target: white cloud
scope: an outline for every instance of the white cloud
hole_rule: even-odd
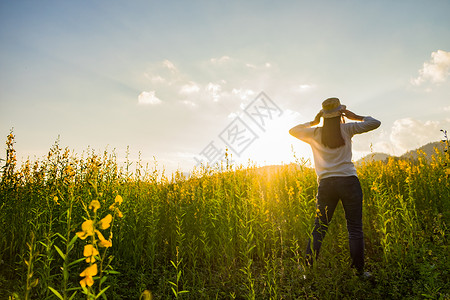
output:
[[[390,154],[388,153],[394,154],[395,152],[394,148],[393,150],[393,146],[390,142],[386,141],[378,141],[372,144],[372,148],[373,152],[378,152],[385,153]]]
[[[160,83],[164,83],[167,81],[164,78],[159,75],[153,75],[153,76],[146,73],[145,72],[145,77],[149,79],[152,83],[156,83],[156,84]]]
[[[228,114],[227,118],[232,119],[234,119],[239,116],[237,113],[233,112],[229,114]]]
[[[191,101],[187,100],[184,100],[181,102],[187,106],[192,107],[196,107],[197,105],[197,104]]]
[[[434,142],[440,140],[442,137],[441,129],[449,128],[450,124],[449,120],[435,121],[422,121],[410,118],[396,120],[393,125],[390,136],[390,140],[395,148],[402,152],[415,149],[430,142]]]
[[[269,69],[273,67],[273,66],[270,62],[266,62],[262,64],[260,64],[246,63],[242,62],[243,66],[251,70],[262,71],[267,71],[267,69]]]
[[[158,98],[155,95],[155,91],[150,91],[148,92],[144,91],[138,95],[138,104],[145,105],[156,105],[162,103],[162,101]]]
[[[211,58],[209,61],[210,65],[217,67],[221,67],[221,69],[231,69],[235,72],[242,72],[267,71],[275,66],[270,62],[259,63],[247,62],[240,59],[232,58],[228,56],[223,56],[219,58]]]
[[[256,94],[255,93],[253,90],[249,89],[242,89],[244,88],[237,89],[236,88],[232,89],[232,95],[237,95],[240,99],[245,100],[246,100],[250,97]]]
[[[432,83],[441,83],[446,80],[450,73],[450,53],[443,50],[437,50],[436,52],[432,52],[430,61],[424,63],[423,68],[419,70],[419,76],[411,81],[413,84],[418,85],[428,81]]]
[[[294,92],[298,92],[302,93],[310,91],[314,89],[315,89],[316,86],[312,84],[302,84],[294,86],[293,90]]]
[[[158,90],[163,87],[166,86],[166,87],[175,85],[179,86],[182,83],[186,83],[186,80],[184,80],[183,76],[176,67],[172,61],[168,60],[165,60],[150,64],[147,68],[143,73],[144,78],[146,79],[144,83],[146,84],[150,82],[154,89],[156,88],[153,86],[158,86]],[[172,89],[173,91],[178,92],[178,89]]]
[[[450,112],[450,106],[446,106],[448,107],[444,107],[443,110],[446,111]]]
[[[218,101],[220,97],[221,87],[219,84],[215,84],[210,82],[206,87],[206,91],[212,95],[214,103]]]
[[[229,56],[223,56],[219,58],[211,58],[210,61],[211,63],[216,64],[223,64],[228,62],[232,60],[231,59]]]
[[[185,94],[185,95],[194,93],[199,92],[200,88],[196,83],[192,82],[189,83],[184,85],[180,88],[179,94]]]
[[[177,68],[175,66],[172,62],[168,60],[164,60],[163,63],[164,66],[168,69],[173,72],[177,72]]]

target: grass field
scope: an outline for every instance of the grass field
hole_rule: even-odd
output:
[[[225,165],[218,169],[206,168],[195,170],[188,179],[180,173],[166,174],[156,166],[145,167],[138,161],[119,165],[114,153],[88,151],[80,156],[55,144],[46,158],[17,165],[14,147],[14,137],[11,133],[7,140],[7,150],[0,185],[0,299],[7,299],[140,299],[302,299],[450,299],[449,252],[450,184],[448,177],[448,155],[441,152],[427,159],[421,154],[417,160],[391,159],[385,162],[371,162],[357,167],[364,194],[363,214],[367,268],[374,275],[372,280],[361,280],[351,268],[343,207],[338,207],[323,245],[320,258],[312,268],[304,267],[304,252],[315,214],[316,177],[314,171],[303,162],[275,167],[233,167]]]

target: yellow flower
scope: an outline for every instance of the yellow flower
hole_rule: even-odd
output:
[[[322,216],[320,209],[317,208],[316,211],[316,217]]]
[[[450,168],[447,168],[445,172],[447,176],[448,174],[450,177]]]
[[[99,230],[95,230],[95,232],[97,235],[100,241],[101,240],[105,240],[104,236],[103,235]]]
[[[86,287],[87,284],[89,287],[93,285],[94,281],[92,277],[90,276],[88,276],[86,277],[80,281],[80,285],[83,287]]]
[[[115,208],[115,211],[118,215],[118,217],[122,218],[123,216],[122,212],[118,209],[120,208]]]
[[[100,207],[100,202],[97,200],[93,200],[89,205],[89,209],[93,209],[95,213]]]
[[[100,231],[96,230],[95,232],[96,232],[99,239],[100,240],[99,245],[101,247],[110,247],[112,246],[112,242],[110,240],[106,240]]]
[[[85,269],[85,270],[79,275],[83,277],[88,276],[93,276],[97,275],[98,271],[97,264],[93,264]]]
[[[110,227],[110,224],[112,220],[112,216],[113,215],[109,214],[108,215],[99,221],[98,225],[100,229],[106,229]]]
[[[114,210],[118,211],[117,210],[117,206],[121,205],[123,201],[123,198],[119,195],[117,195],[114,202],[109,208],[109,210],[115,211]]]
[[[99,246],[102,247],[109,248],[107,247],[112,247],[112,242],[108,240],[102,240],[99,242]]]
[[[152,300],[152,295],[150,291],[148,290],[143,290],[145,291],[141,294],[140,299],[145,300]]]
[[[79,238],[84,240],[85,239],[89,236],[95,235],[94,234],[94,230],[93,221],[91,220],[86,220],[86,221],[82,223],[82,231],[76,233]]]
[[[85,285],[92,286],[94,282],[94,281],[92,277],[98,274],[97,264],[93,264],[85,269],[79,276],[86,277],[80,281],[80,285],[83,287],[87,286]]]
[[[55,197],[53,199],[55,203],[60,204],[58,202],[59,200],[57,196],[53,196]]]
[[[83,254],[86,258],[87,256],[86,262],[90,263],[91,262],[95,262],[95,255],[98,255],[99,253],[97,249],[91,244],[89,244],[84,246],[84,250]]]
[[[122,201],[123,203],[123,198],[119,195],[118,194],[115,198],[115,203],[118,203],[116,204],[121,205]]]

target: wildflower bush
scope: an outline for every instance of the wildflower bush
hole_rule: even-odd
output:
[[[143,167],[141,162],[127,162],[120,166],[114,153],[87,151],[80,156],[55,144],[45,158],[32,162],[28,160],[18,167],[14,147],[14,136],[12,132],[7,138],[6,157],[3,161],[0,185],[0,299],[9,299],[299,299],[446,299],[450,297],[448,246],[450,207],[450,184],[447,176],[449,159],[446,153],[437,151],[431,158],[420,153],[417,160],[395,159],[365,163],[357,167],[364,194],[363,216],[365,235],[367,269],[373,273],[373,280],[360,280],[351,269],[343,208],[338,207],[323,246],[320,259],[312,268],[305,268],[304,252],[313,224],[317,186],[315,172],[304,162],[274,167],[230,166],[197,169],[187,178],[180,172],[168,175],[157,167]]]

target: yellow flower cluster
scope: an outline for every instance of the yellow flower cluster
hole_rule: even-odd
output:
[[[115,211],[116,214],[117,212],[118,217],[122,218],[123,216],[122,212],[119,210],[118,206],[120,206],[123,201],[123,198],[119,195],[117,195],[114,202],[109,208],[110,210]]]
[[[83,222],[81,226],[81,230],[75,234],[81,239],[84,240],[88,237],[92,237],[92,243],[84,246],[83,256],[86,257],[86,262],[90,264],[80,275],[83,278],[80,282],[81,287],[92,286],[94,282],[93,276],[97,275],[98,271],[96,261],[96,257],[99,253],[97,246],[107,248],[112,246],[112,231],[108,240],[103,235],[99,230],[104,230],[109,228],[113,219],[112,214],[108,214],[95,224],[93,220],[89,219]],[[110,209],[115,210],[118,214],[120,218],[123,215],[117,207],[124,201],[120,195],[116,196],[114,204],[110,206]],[[102,206],[98,200],[92,200],[88,207],[89,209],[93,210],[96,217],[97,211]],[[95,237],[99,238],[97,243]]]

